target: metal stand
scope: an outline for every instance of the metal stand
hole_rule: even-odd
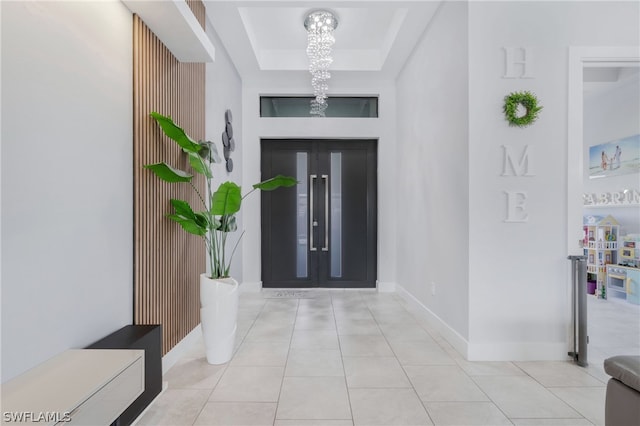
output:
[[[580,366],[585,367],[588,365],[587,358],[587,347],[588,343],[587,324],[587,313],[586,260],[586,256],[579,256],[573,255],[568,257],[572,263],[572,312],[573,334],[573,351],[568,353],[576,362]]]

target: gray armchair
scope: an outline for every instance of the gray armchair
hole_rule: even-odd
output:
[[[640,426],[640,356],[615,356],[605,360],[604,365],[605,372],[612,377],[607,383],[605,409],[605,426]]]

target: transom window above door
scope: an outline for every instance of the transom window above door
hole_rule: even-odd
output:
[[[326,117],[361,118],[378,118],[378,96],[361,97],[347,96],[336,96],[327,98],[328,106],[324,113]],[[315,99],[311,96],[260,96],[260,117],[316,117],[310,113],[311,100]]]

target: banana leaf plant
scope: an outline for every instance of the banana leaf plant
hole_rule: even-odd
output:
[[[229,277],[231,261],[244,232],[237,239],[230,254],[227,257],[227,240],[229,233],[237,230],[236,214],[240,211],[242,200],[257,190],[271,191],[281,187],[292,187],[298,183],[295,178],[279,175],[267,180],[254,184],[248,194],[242,195],[240,186],[230,181],[222,183],[214,192],[211,168],[213,164],[221,161],[215,145],[209,141],[195,141],[169,117],[153,112],[149,115],[156,121],[167,136],[178,144],[188,158],[191,168],[197,173],[204,175],[206,182],[206,194],[202,195],[192,181],[194,175],[186,171],[175,168],[163,162],[143,166],[162,180],[169,183],[188,183],[198,195],[201,205],[195,209],[186,201],[177,199],[170,199],[174,212],[166,217],[177,223],[187,232],[202,237],[205,243],[210,269],[209,279]]]

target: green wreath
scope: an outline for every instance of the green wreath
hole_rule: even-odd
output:
[[[534,123],[538,117],[538,114],[543,107],[538,105],[538,100],[535,95],[528,91],[523,92],[513,92],[506,96],[503,110],[507,121],[508,121],[510,126],[525,127]],[[526,111],[524,115],[520,116],[517,115],[517,110],[519,105],[525,108]]]

